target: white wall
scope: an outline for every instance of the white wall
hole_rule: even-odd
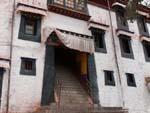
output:
[[[139,39],[139,31],[137,27],[137,23],[136,21],[133,23],[129,23],[129,29],[135,32],[131,42],[134,55],[134,59],[135,60],[121,57],[120,47],[119,43],[119,39],[115,34],[114,36],[120,73],[123,86],[123,99],[122,97],[117,68],[115,60],[113,41],[111,35],[111,31],[110,26],[106,32],[105,43],[106,41],[107,54],[100,53],[96,52],[94,53],[96,61],[96,66],[98,78],[99,94],[100,100],[100,104],[104,107],[121,107],[124,99],[125,105],[124,107],[129,109],[129,113],[150,113],[150,93],[145,86],[145,82],[144,77],[148,75],[150,76],[150,63],[145,61],[145,59],[142,45]],[[10,96],[10,107],[9,112],[28,112],[39,107],[40,105],[42,90],[45,53],[45,43],[39,43],[28,41],[18,39],[19,28],[21,17],[20,12],[15,15],[13,46],[12,62]],[[47,12],[47,16],[42,18],[42,29],[46,27],[53,27],[74,32],[89,35],[92,33],[88,29],[88,22],[57,14],[51,12]],[[10,19],[12,14],[9,8],[13,6],[8,0],[4,0],[0,2],[1,5],[0,10],[0,57],[9,58],[10,33],[10,29],[11,23]],[[36,68],[37,72],[36,76],[28,76],[20,75],[21,56],[22,57],[36,58]],[[107,10],[96,6],[88,5],[89,11],[90,16],[106,24],[110,25],[109,14]],[[114,71],[116,86],[114,87],[109,86],[105,86],[104,79],[104,74],[103,70],[110,70]],[[6,101],[6,94],[8,75],[8,69],[5,73],[3,86],[2,103],[2,111],[5,111]],[[137,87],[131,87],[127,86],[127,82],[126,78],[125,73],[134,73]],[[113,23],[113,27],[114,35],[117,27],[116,16],[114,12],[111,12]],[[149,31],[150,33],[150,24],[148,24]],[[42,34],[44,32],[41,30]]]
[[[74,32],[82,34],[90,35],[91,37],[91,33],[88,29],[88,22],[81,20],[76,19],[62,15],[50,12],[48,12],[47,15],[44,20],[43,26],[45,27],[49,26],[47,27],[52,27],[61,29]]]
[[[20,26],[21,17],[20,13],[16,13],[15,16],[14,32],[13,45],[12,65],[11,73],[10,102],[10,106],[9,111],[12,112],[29,112],[34,110],[40,107],[41,98],[42,94],[43,76],[44,69],[45,51],[45,43],[37,43],[35,42],[18,39],[19,28]],[[88,29],[87,22],[64,16],[53,13],[48,12],[46,17],[43,17],[42,22],[42,29],[46,27],[53,27],[61,29],[75,32],[84,34],[91,35],[91,33]],[[37,73],[36,71],[36,76],[29,76],[21,75],[20,73],[21,61],[21,57],[34,58],[36,58],[36,67]],[[42,31],[41,29],[42,34],[43,34],[43,29]],[[41,38],[44,38],[43,35],[42,36]]]
[[[11,7],[12,9],[11,2],[8,0],[2,0],[4,1],[0,1],[1,6],[0,9],[0,58],[6,58],[8,59],[10,55],[9,56],[9,51],[10,47],[8,46],[10,46],[11,34],[10,36],[11,32],[10,34],[11,28],[11,22],[10,24],[11,20],[11,16],[12,12],[10,11],[12,11]]]
[[[125,102],[125,108],[127,108],[129,109],[129,113],[148,113],[147,111],[147,107],[149,107],[149,103],[148,105],[150,95],[147,90],[145,84],[145,74],[148,75],[150,75],[150,70],[148,71],[149,66],[150,68],[150,63],[145,61],[144,53],[143,49],[142,44],[139,38],[139,32],[137,24],[137,21],[136,21],[133,23],[128,22],[129,26],[129,30],[134,32],[134,34],[131,38],[131,43],[134,56],[134,59],[130,59],[121,57],[121,53],[119,41],[119,37],[118,37],[115,35],[114,34],[115,38],[116,48],[119,65],[120,72],[123,85],[123,94]],[[132,73],[134,74],[137,87],[129,87],[127,84],[127,79],[125,73]],[[113,26],[115,30],[116,27],[117,26]],[[147,100],[148,102],[144,101]],[[115,22],[114,19],[113,22]],[[113,18],[115,18],[114,16]]]
[[[107,32],[106,30],[105,36],[105,40],[107,51],[106,55],[105,53],[95,52],[96,67],[97,71],[98,80],[99,92],[100,102],[101,106],[106,107],[121,107],[122,105],[122,99],[120,90],[120,86],[119,82],[118,73],[116,66],[115,58],[114,54],[113,45],[113,41],[112,41],[110,25],[109,12],[105,9],[100,8],[95,6],[89,5],[88,4],[89,13],[91,17],[92,18],[96,20],[99,18],[99,22],[102,22],[107,25],[108,23],[109,27]],[[105,85],[104,74],[104,70],[107,70],[114,71],[114,75],[116,84],[116,86],[107,86]]]
[[[11,73],[10,93],[10,104],[9,111],[12,112],[28,112],[37,109],[40,105],[42,90],[43,73],[44,69],[45,50],[45,44],[28,41],[18,39],[18,35],[19,31],[21,17],[20,13],[15,15],[14,33],[13,44],[13,48]],[[21,57],[34,58],[36,59],[36,76],[20,75],[21,59]]]
[[[116,34],[117,24],[115,12],[111,12],[114,35],[115,43],[116,48],[119,67],[121,78],[123,89],[123,99],[125,103],[124,108],[125,108],[129,109],[129,113],[148,113],[150,99],[150,94],[147,89],[145,85],[145,76],[148,75],[150,76],[150,63],[145,61],[144,53],[143,48],[141,42],[139,38],[139,32],[137,22],[132,23],[128,21],[129,26],[129,30],[134,32],[131,42],[134,55],[134,59],[122,58],[121,53],[119,39]],[[108,54],[99,53],[95,53],[96,65],[96,66],[98,77],[99,90],[100,102],[102,106],[112,107],[115,106],[120,107],[122,104],[122,99],[120,91],[121,91],[119,83],[118,75],[115,62],[114,52],[113,50],[114,48],[112,44],[112,38],[110,34],[111,31],[106,31],[106,36],[105,38],[107,50]],[[105,20],[104,24],[105,23],[109,23],[109,18],[108,11],[102,8],[90,5],[88,5],[89,11],[92,18],[99,18],[99,20]],[[114,70],[114,74],[116,83],[117,85],[114,87],[105,86],[104,83],[104,75],[103,70]],[[137,86],[138,87],[129,87],[127,84],[127,79],[125,73],[134,73]],[[148,24],[148,28],[150,31],[150,27]]]
[[[12,14],[12,2],[9,0],[1,0],[0,3],[0,58],[9,59],[10,59],[10,49],[11,33],[11,24],[12,20],[11,22]],[[0,112],[6,111],[6,107],[7,95],[8,81],[9,69],[6,69],[6,70],[3,76],[2,88],[1,103]]]

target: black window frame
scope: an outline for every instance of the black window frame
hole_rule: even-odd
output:
[[[130,59],[134,59],[133,49],[132,50],[131,37],[128,36],[122,35],[119,36],[120,48],[121,48],[121,56],[125,58],[130,58]],[[125,43],[125,41],[127,41],[129,47],[128,47],[130,52],[129,53],[128,52],[126,52],[126,50],[125,50],[125,46],[123,46],[124,44],[123,43]],[[128,50],[127,51],[128,51]]]
[[[134,74],[130,73],[126,73],[127,83],[128,86],[133,87],[137,87]],[[131,78],[130,79],[130,77],[131,77]]]
[[[129,31],[129,26],[128,26],[128,22],[126,17],[126,10],[122,7],[119,6],[116,9],[116,20],[117,20],[117,26],[118,26],[118,29],[126,30],[126,31]],[[122,24],[123,22],[124,24]],[[125,25],[124,24],[125,24]]]
[[[105,31],[97,28],[91,28],[92,34],[92,35],[94,39],[95,50],[96,52],[107,53],[106,43],[105,38]],[[98,42],[96,42],[97,40],[100,41],[100,37],[102,42],[99,42],[98,46],[97,45]],[[100,43],[102,43],[103,47],[100,47]]]
[[[104,76],[105,80],[105,85],[108,86],[116,86],[114,74],[114,71],[104,70],[104,74],[105,78]],[[111,77],[112,80],[110,80]],[[109,77],[110,77],[110,78],[109,79]]]
[[[23,40],[36,42],[40,43],[41,41],[41,16],[39,15],[28,13],[21,13],[21,21],[20,25],[19,34],[18,38]],[[27,23],[27,21],[29,21],[30,20],[35,22],[34,25],[35,23],[34,28],[35,26],[34,30],[34,34],[32,35],[33,34],[29,34],[25,33],[25,27]]]
[[[5,71],[5,69],[0,67],[0,75],[3,75]]]
[[[146,17],[142,16],[139,15],[137,20],[139,32],[140,34],[141,35],[149,37],[149,33],[147,24],[146,23]],[[142,29],[141,27],[142,25]]]
[[[5,69],[0,67],[0,107],[2,102],[1,99],[2,101],[1,97],[2,99],[2,90],[3,84],[3,80],[4,76],[3,78],[4,73],[6,70]]]
[[[144,52],[145,60],[146,62],[150,62],[150,57],[147,49],[146,46],[149,46],[150,49],[150,42],[144,41],[143,40],[142,44]],[[150,50],[149,49],[149,51],[150,51]]]
[[[21,57],[21,63],[20,74],[23,75],[36,76],[36,59],[32,58],[29,58]],[[25,67],[25,63],[26,61],[31,63],[32,61],[32,70],[26,70]]]

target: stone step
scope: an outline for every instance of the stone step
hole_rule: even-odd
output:
[[[71,99],[61,98],[61,103],[65,103],[63,104],[67,103],[65,104],[70,103],[81,103],[79,104],[84,103],[88,103],[88,100],[84,99],[73,99],[69,98]]]
[[[65,104],[61,105],[59,109],[56,107],[56,104],[51,104],[51,107],[48,109],[44,109],[46,108],[39,110],[41,111],[35,112],[38,113],[128,113],[128,111],[124,109],[120,108],[101,108],[97,106],[93,108],[92,108],[88,105],[83,104],[79,104],[75,103],[77,104],[73,103],[75,104]]]
[[[67,96],[73,96],[71,95],[76,96],[80,96],[84,98],[86,98],[84,97],[88,95],[84,92],[79,92],[82,90],[73,90],[69,91],[71,90],[66,90],[62,89],[61,92],[61,94],[63,94]]]
[[[83,91],[80,93],[85,92],[83,88],[82,89],[80,85],[80,87],[76,85],[69,86],[67,85],[63,85],[61,86],[62,90],[70,91],[68,90],[73,91],[80,91],[78,90]]]
[[[72,74],[71,73],[68,77],[69,72],[68,75],[66,72],[65,74],[67,75],[60,74],[56,74],[59,75],[55,77],[57,78],[67,80],[77,80],[76,76]]]
[[[73,82],[69,81],[62,81],[62,86],[75,86],[83,89],[84,88],[80,87],[82,85],[78,82],[72,81]]]

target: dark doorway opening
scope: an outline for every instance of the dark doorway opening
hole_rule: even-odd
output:
[[[82,102],[83,100],[88,103],[89,97],[94,103],[98,103],[99,99],[98,98],[98,92],[97,79],[95,63],[94,56],[87,53],[81,52],[67,48],[63,46],[52,46],[49,44],[46,45],[45,61],[44,74],[43,83],[42,96],[41,105],[44,106],[50,105],[50,103],[56,102],[60,95],[60,94],[57,94],[57,86],[58,81],[62,83],[62,92],[67,92],[68,92],[66,96],[66,93],[64,93],[65,97],[64,98],[69,97],[71,98],[64,99],[64,101],[68,100],[68,103],[70,103],[77,100],[77,98],[71,93],[74,92],[78,94],[78,96],[82,96],[78,102]],[[63,99],[62,94],[61,96]]]

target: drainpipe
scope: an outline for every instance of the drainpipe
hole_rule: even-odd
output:
[[[10,49],[10,67],[8,77],[8,81],[7,92],[6,105],[6,113],[9,113],[9,107],[10,93],[10,86],[11,74],[11,70],[12,58],[13,44],[13,38],[14,32],[13,34],[14,30],[14,25],[15,11],[15,5],[16,1],[14,0],[13,1],[13,7],[11,21],[11,34],[10,38],[11,36]],[[11,5],[11,2],[10,3]]]
[[[124,93],[123,89],[122,80],[121,79],[121,75],[119,65],[118,61],[119,63],[117,53],[117,47],[115,45],[115,39],[113,29],[112,19],[111,12],[110,4],[109,0],[107,0],[108,8],[109,12],[109,16],[111,29],[111,33],[113,41],[113,47],[114,45],[113,51],[114,49],[115,60],[117,68],[119,78],[120,88],[121,86],[121,90],[122,104],[124,108],[125,106],[124,95],[123,91]]]

